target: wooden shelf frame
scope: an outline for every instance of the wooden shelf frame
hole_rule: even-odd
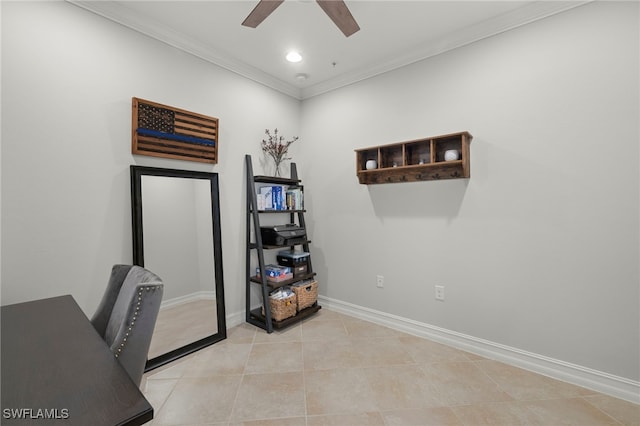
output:
[[[259,279],[256,275],[255,267],[252,267],[252,251],[255,250],[257,255],[257,265],[261,271],[265,271],[265,250],[286,249],[301,246],[304,252],[310,253],[310,241],[306,239],[287,246],[276,246],[263,244],[260,228],[260,215],[289,213],[289,223],[297,222],[300,227],[306,229],[305,219],[304,215],[307,210],[257,210],[256,182],[302,188],[301,181],[298,177],[296,164],[291,162],[291,177],[254,176],[251,156],[246,154],[245,159],[247,177],[246,240],[246,321],[271,333],[276,329],[283,328],[300,321],[318,311],[321,307],[317,301],[310,307],[302,310],[292,317],[279,321],[273,320],[269,300],[270,293],[278,288],[315,277],[310,255],[307,261],[307,272],[291,279],[277,283],[268,281],[266,274],[261,273]],[[262,302],[262,307],[255,309],[251,308],[251,287],[256,285],[260,286]]]
[[[470,153],[469,146],[473,137],[468,131],[455,133],[365,148],[355,150],[356,154],[356,174],[361,184],[373,184],[411,182],[432,180],[466,178],[470,178]],[[454,150],[458,152],[459,160],[446,161],[443,154],[448,150]],[[366,160],[376,160],[378,167],[371,170],[366,169]]]

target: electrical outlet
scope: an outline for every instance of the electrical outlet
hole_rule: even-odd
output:
[[[444,286],[440,285],[436,285],[435,288],[435,299],[440,301],[444,301],[445,299],[445,297]]]
[[[383,288],[384,286],[384,276],[380,275],[377,275],[376,280],[376,286],[379,288]]]

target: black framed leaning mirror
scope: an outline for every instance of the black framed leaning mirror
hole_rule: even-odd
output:
[[[159,168],[131,165],[131,179],[132,230],[133,238],[133,264],[145,267],[162,278],[165,285],[163,298],[150,347],[145,372],[153,369],[222,340],[226,338],[226,330],[222,257],[218,173]]]

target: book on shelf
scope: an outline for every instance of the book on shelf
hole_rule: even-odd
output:
[[[289,210],[303,210],[303,191],[299,188],[291,188],[286,191],[286,208]]]
[[[259,188],[257,200],[258,210],[269,210],[273,209],[273,201],[272,186],[263,186]]]
[[[270,185],[268,186],[261,186],[258,191],[257,202],[257,206],[258,210],[303,210],[303,193],[301,188],[288,188],[282,185]]]
[[[282,196],[283,192],[283,187],[278,185],[279,186],[273,186],[272,188],[273,208],[276,210],[283,210]]]

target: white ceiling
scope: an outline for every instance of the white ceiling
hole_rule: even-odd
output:
[[[459,1],[345,0],[361,30],[346,38],[313,0],[287,0],[255,29],[240,25],[259,0],[214,1],[208,0],[188,1],[184,0],[94,1],[67,0],[72,3],[299,99],[303,99],[421,60],[580,5],[586,1],[487,1],[481,0]],[[296,64],[287,63],[284,55],[292,48],[303,54],[303,60]],[[297,74],[308,74],[306,81],[298,81]]]

